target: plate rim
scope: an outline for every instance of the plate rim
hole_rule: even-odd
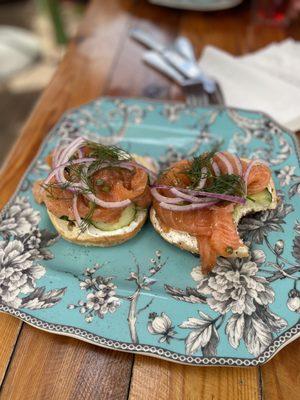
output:
[[[127,352],[135,354],[144,354],[162,359],[187,365],[200,366],[240,366],[238,367],[258,366],[262,365],[270,360],[274,356],[284,347],[300,337],[300,324],[299,322],[294,325],[277,337],[267,349],[257,357],[250,358],[230,357],[223,357],[213,356],[209,357],[197,356],[188,356],[174,351],[162,349],[161,347],[143,344],[137,344],[109,339],[93,333],[81,328],[77,328],[73,326],[46,322],[40,318],[34,317],[25,312],[17,310],[7,306],[0,304],[0,312],[14,316],[26,323],[40,330],[59,335],[71,337],[105,348],[113,350]]]
[[[274,339],[270,345],[259,356],[251,358],[231,357],[223,357],[213,356],[209,357],[197,356],[189,356],[173,351],[162,349],[161,347],[142,344],[136,344],[105,338],[101,336],[84,329],[69,325],[52,323],[47,322],[40,318],[35,317],[23,311],[18,310],[0,303],[0,312],[11,315],[36,328],[51,333],[75,338],[102,347],[114,350],[128,352],[135,354],[143,354],[182,364],[197,366],[237,366],[241,367],[254,366],[258,366],[267,362],[274,356],[284,347],[300,337],[300,320],[295,324]],[[63,118],[81,107],[86,106],[100,100],[107,101],[121,100],[144,101],[149,103],[170,104],[186,104],[181,101],[165,100],[119,96],[101,96],[90,101],[69,109],[64,112],[50,130],[43,138],[35,155],[23,174],[15,190],[7,202],[0,211],[0,218],[10,206],[17,196],[19,191],[29,172],[42,153],[49,139],[54,133]],[[300,146],[296,134],[291,130],[278,123],[275,119],[265,112],[223,105],[223,106],[196,107],[200,109],[216,109],[248,112],[266,117],[287,133],[291,138],[295,147],[298,161],[300,165]],[[74,333],[70,332],[74,329]]]
[[[183,4],[176,4],[174,5],[165,3],[164,0],[160,1],[161,0],[149,0],[150,3],[156,5],[168,8],[195,11],[206,12],[221,11],[225,11],[235,7],[241,4],[244,0],[235,0],[230,4],[221,6],[217,4],[209,6],[204,7],[200,5],[201,6],[198,6],[194,4],[187,4],[189,3]]]

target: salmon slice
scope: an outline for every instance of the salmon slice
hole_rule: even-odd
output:
[[[233,211],[234,207],[231,203],[229,206],[221,207],[223,206],[216,207],[212,210],[213,218],[213,223],[212,234],[210,239],[211,245],[215,250],[217,254],[226,257],[230,256],[242,243],[233,220]]]
[[[215,266],[217,258],[217,254],[211,243],[210,238],[206,236],[197,236],[197,241],[198,245],[199,253],[201,256],[201,265],[203,273],[206,274]]]
[[[208,210],[196,210],[188,212],[174,211],[167,210],[160,207],[158,202],[154,199],[154,204],[158,217],[165,227],[186,232],[192,235],[199,235],[208,236],[212,233],[210,232],[211,212]],[[191,183],[185,172],[190,165],[190,161],[184,160],[174,164],[171,169],[165,172],[160,178],[158,183],[162,185],[181,187],[186,187]],[[166,196],[171,197],[175,196],[168,190],[163,189],[161,193]]]
[[[250,172],[248,179],[247,189],[247,193],[251,195],[252,194],[258,193],[264,190],[268,185],[270,181],[271,177],[271,172],[269,168],[265,165],[261,164],[258,164],[253,166]]]
[[[119,168],[105,168],[93,174],[92,183],[95,191],[95,195],[100,199],[106,201],[115,202],[130,199],[138,206],[144,208],[148,207],[151,203],[151,197],[150,190],[148,186],[148,176],[146,172],[139,168],[132,171]],[[58,217],[66,216],[71,220],[75,219],[73,208],[73,194],[71,191],[58,187],[55,177],[53,177],[47,190],[41,189],[42,181],[38,181],[34,184],[33,191],[34,196],[38,203],[44,202],[49,211]],[[92,220],[110,223],[118,221],[124,208],[104,208],[97,205],[94,209],[92,216]],[[78,196],[77,206],[80,217],[84,218],[90,213],[91,207],[91,203],[82,195]],[[65,175],[68,180],[68,173]]]
[[[215,267],[217,256],[229,257],[242,243],[233,220],[233,215],[234,205],[222,202],[218,205],[207,209],[187,211],[171,211],[160,207],[159,202],[154,199],[153,203],[157,216],[161,223],[162,228],[166,230],[172,229],[189,233],[197,238],[198,248],[201,259],[201,265],[205,274]],[[163,185],[178,187],[188,187],[191,183],[189,177],[185,172],[191,164],[191,161],[184,160],[176,163],[160,177],[157,183]],[[248,179],[248,187],[247,189],[249,194],[257,193],[265,189],[270,181],[271,173],[268,167],[262,164],[257,164],[252,167]],[[248,165],[247,161],[242,161],[242,172],[241,167],[233,155],[227,152],[222,152],[223,157],[214,157],[214,160],[219,168],[221,174],[228,174],[228,170],[224,158],[225,156],[232,166],[232,173],[237,175],[245,172]],[[162,195],[170,197],[176,197],[168,190],[164,189],[159,191]]]

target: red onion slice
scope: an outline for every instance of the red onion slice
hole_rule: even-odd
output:
[[[241,160],[240,159],[237,155],[233,154],[232,153],[234,163],[238,172],[238,175],[241,176],[242,176],[243,172]]]
[[[202,209],[210,207],[218,203],[219,202],[207,203],[203,204],[199,204],[179,205],[175,205],[162,202],[158,205],[163,208],[172,211],[190,211]]]
[[[80,158],[82,159],[78,159],[71,161],[65,162],[65,163],[58,166],[52,170],[52,171],[44,181],[44,183],[46,186],[57,173],[58,171],[62,169],[63,170],[67,167],[75,164],[90,163],[96,160],[95,158]],[[68,182],[63,175],[63,177],[62,182],[58,182],[63,184],[68,183]]]
[[[200,191],[188,189],[180,188],[180,191],[193,195],[214,198],[221,200],[237,203],[241,204],[245,204],[246,200],[246,199],[242,197],[224,194],[209,192]],[[158,189],[165,189],[170,190],[174,188],[175,187],[164,185],[156,185],[155,187]]]
[[[151,193],[156,200],[160,202],[164,202],[170,204],[177,204],[182,202],[184,200],[181,198],[175,198],[177,197],[172,198],[161,195],[156,188],[152,188],[151,191]]]
[[[219,158],[225,165],[227,169],[227,173],[229,174],[233,174],[233,168],[230,162],[224,153],[220,152],[219,152],[215,154],[215,157]]]
[[[208,170],[206,167],[203,167],[201,171],[201,177],[199,183],[198,188],[201,189],[204,187],[207,180],[207,176]]]
[[[104,208],[121,208],[126,207],[131,204],[131,200],[128,199],[121,201],[112,202],[104,201],[96,197],[94,194],[90,193],[83,194],[89,199],[89,200],[98,205]]]
[[[214,199],[210,198],[201,198],[186,194],[175,188],[172,188],[170,191],[176,196],[181,198],[181,201],[184,200],[188,201],[192,203],[203,203],[208,202],[215,201]],[[161,201],[163,201],[162,199]]]
[[[220,176],[221,174],[221,173],[220,169],[215,161],[213,161],[211,165],[214,173],[216,177]]]

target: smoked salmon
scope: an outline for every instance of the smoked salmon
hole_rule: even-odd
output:
[[[228,152],[221,152],[203,156],[196,160],[183,160],[176,163],[169,169],[160,175],[152,191],[154,208],[162,229],[167,232],[171,229],[189,234],[196,237],[200,256],[203,273],[209,272],[215,265],[218,256],[229,257],[243,244],[238,233],[233,217],[235,203],[245,204],[246,196],[263,191],[269,184],[271,177],[271,172],[267,165],[256,160],[250,162],[241,160],[236,156]]]
[[[83,140],[77,141],[60,151],[61,157],[55,156],[55,151],[49,154],[45,160],[53,169],[47,180],[34,182],[33,193],[37,203],[44,203],[49,211],[57,217],[74,221],[82,219],[88,219],[92,222],[114,223],[118,221],[123,211],[129,204],[133,203],[140,208],[147,208],[151,203],[151,195],[149,185],[149,170],[136,162],[128,154],[124,160],[125,152],[116,148],[110,148],[95,144],[90,145]],[[76,194],[75,208],[74,210],[74,198]],[[121,156],[120,161],[117,156]]]

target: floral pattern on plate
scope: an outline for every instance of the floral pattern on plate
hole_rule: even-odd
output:
[[[16,193],[1,213],[0,235],[0,309],[44,329],[77,337],[106,347],[155,355],[175,361],[199,365],[257,365],[266,361],[287,342],[299,336],[300,290],[299,286],[300,264],[300,251],[299,190],[300,178],[299,157],[294,136],[263,114],[226,108],[189,108],[183,104],[154,102],[130,99],[100,99],[67,113],[44,141],[42,148],[25,175]],[[44,207],[35,203],[31,193],[31,186],[35,180],[46,177],[49,171],[44,157],[59,143],[67,143],[83,133],[91,139],[107,144],[119,144],[129,151],[153,157],[160,168],[165,168],[173,162],[219,146],[248,158],[254,155],[269,160],[280,200],[277,209],[246,216],[239,223],[239,231],[251,249],[251,256],[243,259],[231,259],[219,258],[216,266],[208,276],[202,276],[196,257],[168,244],[147,224],[135,238],[120,246],[106,249],[81,247],[64,241],[54,231]]]

